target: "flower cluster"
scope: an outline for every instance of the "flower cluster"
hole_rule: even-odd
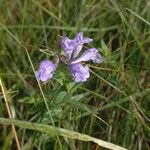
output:
[[[83,32],[79,32],[74,39],[70,39],[67,37],[63,37],[61,41],[61,46],[64,52],[62,63],[64,59],[66,62],[64,63],[68,66],[69,70],[75,81],[76,82],[85,82],[90,77],[89,68],[87,65],[83,65],[82,62],[91,61],[93,61],[93,63],[100,63],[102,62],[102,58],[97,49],[95,48],[91,48],[83,51],[85,52],[81,53],[84,44],[89,43],[93,41],[93,39],[87,37],[83,37]],[[48,80],[53,77],[53,72],[54,72],[58,65],[59,64],[55,64],[51,61],[49,60],[45,60],[40,63],[40,67],[39,68],[36,72],[37,79],[43,81],[43,82]]]

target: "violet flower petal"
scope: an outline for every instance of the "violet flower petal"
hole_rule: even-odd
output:
[[[87,37],[83,39],[83,43],[89,43],[93,41],[93,39]]]
[[[71,62],[71,64],[80,63],[80,62],[89,61],[91,60],[95,63],[101,63],[103,60],[101,55],[99,54],[97,49],[96,48],[93,48],[86,50],[79,58]]]
[[[43,60],[40,64],[40,66],[38,70],[37,72],[36,70],[36,76],[38,80],[44,82],[50,79],[51,78],[52,78],[54,70],[56,69],[57,65],[52,62],[53,61],[47,60]]]
[[[79,83],[77,82],[83,82],[87,81],[87,80],[90,76],[89,71],[89,67],[88,66],[84,66],[79,63],[75,64],[69,64],[69,69],[71,73],[74,78],[75,82]]]
[[[80,52],[82,50],[83,46],[84,43],[88,43],[93,41],[93,39],[89,38],[84,38],[83,36],[83,32],[79,32],[76,36],[74,40],[77,42],[77,46],[73,53],[73,58],[76,58]]]
[[[65,55],[69,56],[69,58],[71,58],[73,51],[77,48],[77,44],[78,44],[76,40],[72,39],[74,40],[67,38],[69,37],[63,37],[61,41],[61,46],[65,53]]]
[[[76,35],[75,39],[82,43],[83,43],[83,32],[80,32]]]
[[[89,43],[93,41],[93,39],[86,37],[84,38],[83,36],[83,32],[79,32],[76,36],[75,38],[78,42],[79,43],[83,43],[81,44],[88,43]]]
[[[93,39],[86,37],[84,39],[83,34],[83,32],[79,32],[76,36],[76,38],[75,38],[78,42],[79,43],[83,43],[81,44],[88,43],[89,43],[93,41]]]

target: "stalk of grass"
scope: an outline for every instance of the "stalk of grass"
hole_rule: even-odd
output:
[[[29,61],[35,76],[40,90],[41,94],[43,98],[44,103],[48,112],[49,116],[53,126],[54,126],[55,129],[55,125],[51,114],[51,110],[50,110],[45,96],[42,88],[39,81],[36,76],[35,73],[35,68],[34,67],[31,59],[27,49],[22,43],[23,42],[21,42],[7,29],[4,25],[0,23],[0,25],[4,27],[7,33],[9,33],[10,36],[14,39],[15,39],[15,40],[18,44],[24,48]],[[60,140],[57,134],[57,129],[55,133],[57,138],[57,139],[61,150],[62,150],[62,148]]]
[[[8,97],[5,86],[4,85],[0,77],[0,86],[2,90],[2,93],[4,98],[7,111],[10,119],[12,119],[13,118],[11,109],[10,108]],[[14,125],[12,123],[11,127],[12,125],[12,130],[14,135],[17,147],[18,150],[21,150],[20,142],[19,141],[16,130]]]
[[[135,16],[145,23],[150,26],[150,22],[145,19],[135,12],[127,8],[124,9],[126,10],[131,13],[131,14]]]
[[[50,135],[55,135],[55,131],[57,130],[58,135],[66,137],[73,139],[77,139],[83,141],[88,141],[86,142],[90,141],[95,143],[99,145],[100,146],[110,149],[115,150],[126,150],[128,149],[119,146],[112,143],[107,142],[90,136],[85,134],[82,134],[77,132],[71,131],[61,128],[59,128],[48,125],[33,123],[25,121],[17,120],[13,119],[1,118],[0,116],[0,124],[12,125],[10,124],[12,124],[21,128],[27,129],[31,129],[32,130],[46,133]]]

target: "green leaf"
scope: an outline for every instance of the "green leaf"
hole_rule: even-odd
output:
[[[90,92],[87,92],[85,93],[73,96],[72,98],[71,96],[71,100],[75,101],[79,101],[83,100],[88,96],[90,95]]]
[[[68,92],[62,91],[61,92],[60,91],[55,99],[55,102],[54,103],[58,104],[62,102],[67,95],[67,93]]]
[[[101,51],[104,56],[106,56],[110,55],[111,52],[110,51],[105,43],[103,39],[101,41]]]

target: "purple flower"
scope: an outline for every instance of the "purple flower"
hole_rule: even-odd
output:
[[[74,78],[75,82],[85,82],[90,76],[89,71],[89,67],[88,66],[84,66],[79,63],[75,64],[71,64],[67,65],[69,66],[69,69],[71,73]]]
[[[88,43],[92,41],[94,41],[90,38],[84,38],[83,36],[83,32],[79,32],[81,33],[78,33],[76,37],[74,39],[70,39],[67,37],[63,37],[61,41],[61,46],[63,49],[65,53],[65,55],[69,56],[70,60],[71,58],[72,57],[76,57],[78,55],[82,48],[84,43]]]
[[[36,70],[36,76],[38,80],[44,82],[50,79],[51,78],[52,78],[54,70],[56,69],[57,65],[52,62],[53,61],[47,60],[43,60],[40,64],[40,66],[38,70],[37,72]]]
[[[84,51],[80,56],[78,56],[81,51],[83,47],[83,44],[88,43],[92,41],[94,41],[90,38],[84,38],[83,36],[83,32],[79,32],[73,40],[72,38],[72,40],[67,37],[64,37],[61,42],[61,45],[64,51],[66,59],[69,58],[69,62],[68,66],[71,73],[74,78],[75,82],[85,82],[90,77],[89,70],[88,66],[84,66],[80,64],[81,62],[88,61],[92,60],[94,64],[95,63],[100,63],[102,62],[102,58],[97,49],[96,48],[92,48]]]
[[[85,50],[82,54],[81,51],[82,49],[84,44],[89,43],[93,41],[93,39],[87,37],[83,37],[83,32],[79,32],[74,39],[70,39],[67,37],[63,37],[61,41],[61,47],[63,48],[64,52],[64,56],[61,56],[58,62],[55,65],[52,61],[48,60],[45,60],[41,62],[38,71],[36,71],[36,76],[39,81],[43,81],[44,82],[52,78],[54,72],[58,65],[59,61],[64,63],[64,64],[68,65],[69,70],[75,81],[76,82],[85,82],[90,77],[89,68],[87,65],[82,65],[82,62],[93,61],[93,63],[100,63],[103,61],[102,56],[101,56],[96,48],[92,48]]]

